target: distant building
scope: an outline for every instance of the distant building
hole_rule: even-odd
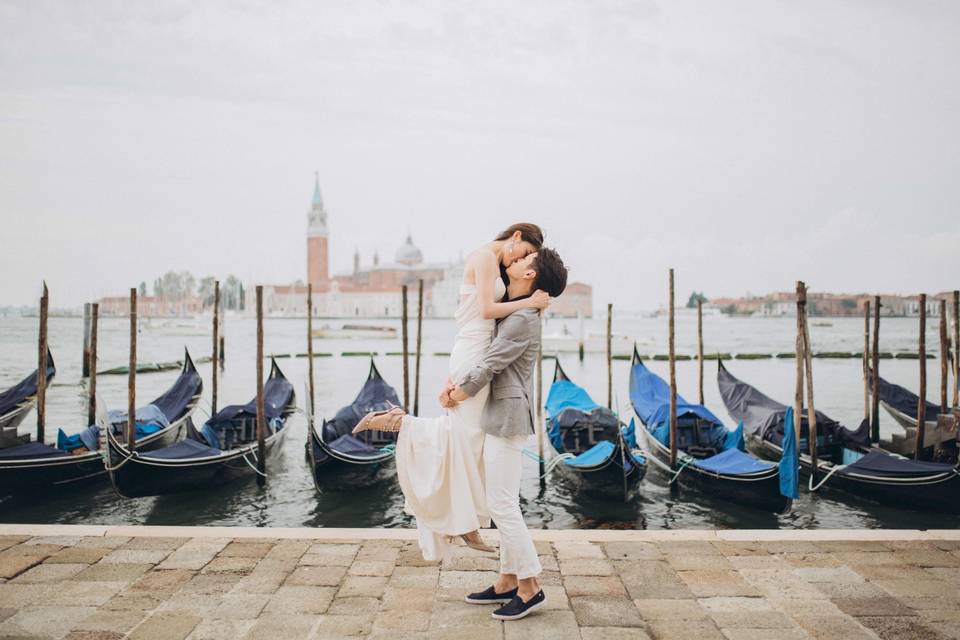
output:
[[[179,317],[196,315],[203,311],[203,300],[195,295],[179,299],[172,299],[155,296],[137,296],[137,312],[139,317]],[[130,312],[130,300],[129,296],[102,297],[99,301],[99,314],[105,316],[128,316]]]
[[[576,317],[579,313],[586,317],[591,317],[593,313],[593,295],[592,286],[579,282],[573,282],[568,284],[563,293],[552,302],[548,310],[548,315],[560,317]]]
[[[794,292],[778,292],[759,296],[750,296],[739,298],[716,298],[711,300],[709,305],[729,314],[779,317],[778,316],[796,316],[796,296]],[[816,292],[809,292],[807,298],[809,315],[814,316],[862,316],[868,300],[873,305],[874,295],[865,294],[839,294]],[[919,296],[881,295],[881,316],[919,316]],[[939,299],[952,300],[952,293],[944,292],[933,295],[927,295],[926,312],[929,317],[939,317]]]

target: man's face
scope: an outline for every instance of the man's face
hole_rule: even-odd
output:
[[[513,282],[518,282],[524,279],[528,279],[533,280],[536,276],[536,272],[533,268],[537,253],[533,252],[522,258],[515,261],[506,269],[509,279]]]

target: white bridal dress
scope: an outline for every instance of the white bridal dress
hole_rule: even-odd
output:
[[[399,483],[406,499],[405,509],[416,517],[420,545],[424,558],[430,560],[441,560],[448,548],[446,536],[464,534],[488,525],[490,520],[486,505],[484,477],[481,459],[484,435],[480,428],[480,420],[490,391],[487,387],[442,416],[434,418],[404,417],[396,448],[396,463]],[[484,319],[476,285],[463,283],[460,289],[460,303],[455,315],[458,331],[450,356],[449,369],[452,381],[456,382],[479,361],[492,339],[496,321]],[[502,300],[506,287],[499,277],[494,280],[494,300]]]

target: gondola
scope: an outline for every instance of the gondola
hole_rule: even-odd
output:
[[[257,473],[258,445],[256,431],[257,408],[255,398],[244,405],[230,405],[217,412],[198,432],[189,420],[185,439],[170,445],[149,451],[135,451],[131,457],[124,442],[112,433],[107,437],[110,465],[110,479],[118,493],[126,497],[137,497],[206,489]],[[293,387],[272,359],[270,374],[264,385],[264,412],[267,425],[265,444],[268,461],[280,451],[286,432],[286,422],[296,408],[296,399]]]
[[[554,377],[546,401],[548,438],[555,457],[551,463],[578,491],[605,496],[616,496],[626,500],[633,494],[646,473],[647,461],[633,440],[633,448],[627,443],[633,434],[610,409],[597,405],[585,390],[571,381],[557,359]]]
[[[878,383],[878,402],[905,431],[892,433],[889,441],[883,440],[880,444],[883,448],[896,453],[912,457],[916,448],[917,426],[917,415],[919,404],[919,397],[907,389],[879,378]],[[958,450],[957,433],[943,432],[938,428],[938,416],[941,412],[941,406],[926,401],[925,406],[925,423],[924,449],[931,453],[935,452],[941,462],[957,462]]]
[[[111,423],[104,430],[93,424],[79,434],[69,437],[60,432],[56,446],[40,442],[30,442],[0,449],[0,495],[12,495],[28,493],[36,490],[103,478],[106,471],[101,450],[102,431],[122,434],[126,424],[125,414],[113,413],[105,422]],[[202,380],[187,352],[182,371],[172,386],[150,404],[138,409],[136,449],[141,450],[161,447],[175,440],[199,400],[202,390]],[[142,417],[147,415],[160,422],[143,422]]]
[[[680,484],[726,500],[777,513],[785,512],[791,501],[780,493],[779,470],[777,465],[757,458],[741,449],[741,429],[729,430],[705,405],[689,403],[678,394],[676,399],[677,431],[677,480]],[[670,387],[666,382],[647,368],[634,349],[630,378],[630,397],[635,412],[645,427],[643,431],[651,453],[663,464],[669,464]]]
[[[0,447],[14,446],[17,436],[16,429],[36,403],[39,370],[38,368],[21,381],[12,387],[0,393]],[[48,383],[56,375],[56,369],[51,352],[47,350],[47,371],[46,378]]]
[[[372,358],[368,376],[361,390],[352,403],[339,410],[333,419],[324,421],[319,428],[312,426],[312,418],[308,424],[308,438],[306,444],[307,459],[317,490],[332,489],[346,489],[373,484],[395,476],[394,457],[397,434],[377,431],[366,431],[355,436],[350,433],[365,414],[371,411],[385,410],[391,405],[400,405],[397,393],[382,377]]]
[[[960,474],[954,465],[912,460],[869,446],[869,425],[865,419],[857,430],[849,430],[819,411],[817,415],[817,489],[822,486],[870,500],[903,508],[920,509],[953,513],[960,512],[960,503],[955,499],[960,487]],[[778,458],[781,454],[786,406],[768,397],[752,386],[735,378],[720,361],[718,369],[718,382],[722,398],[731,416],[743,422],[748,446],[763,456]],[[801,470],[808,474],[812,469],[812,461],[808,452],[809,427],[805,412],[802,418],[799,446]]]

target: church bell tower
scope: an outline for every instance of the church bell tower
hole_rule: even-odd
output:
[[[307,242],[308,282],[313,285],[314,291],[326,291],[329,287],[329,258],[327,218],[327,214],[323,204],[319,183],[318,172],[315,176],[315,187],[311,205],[308,214]]]

